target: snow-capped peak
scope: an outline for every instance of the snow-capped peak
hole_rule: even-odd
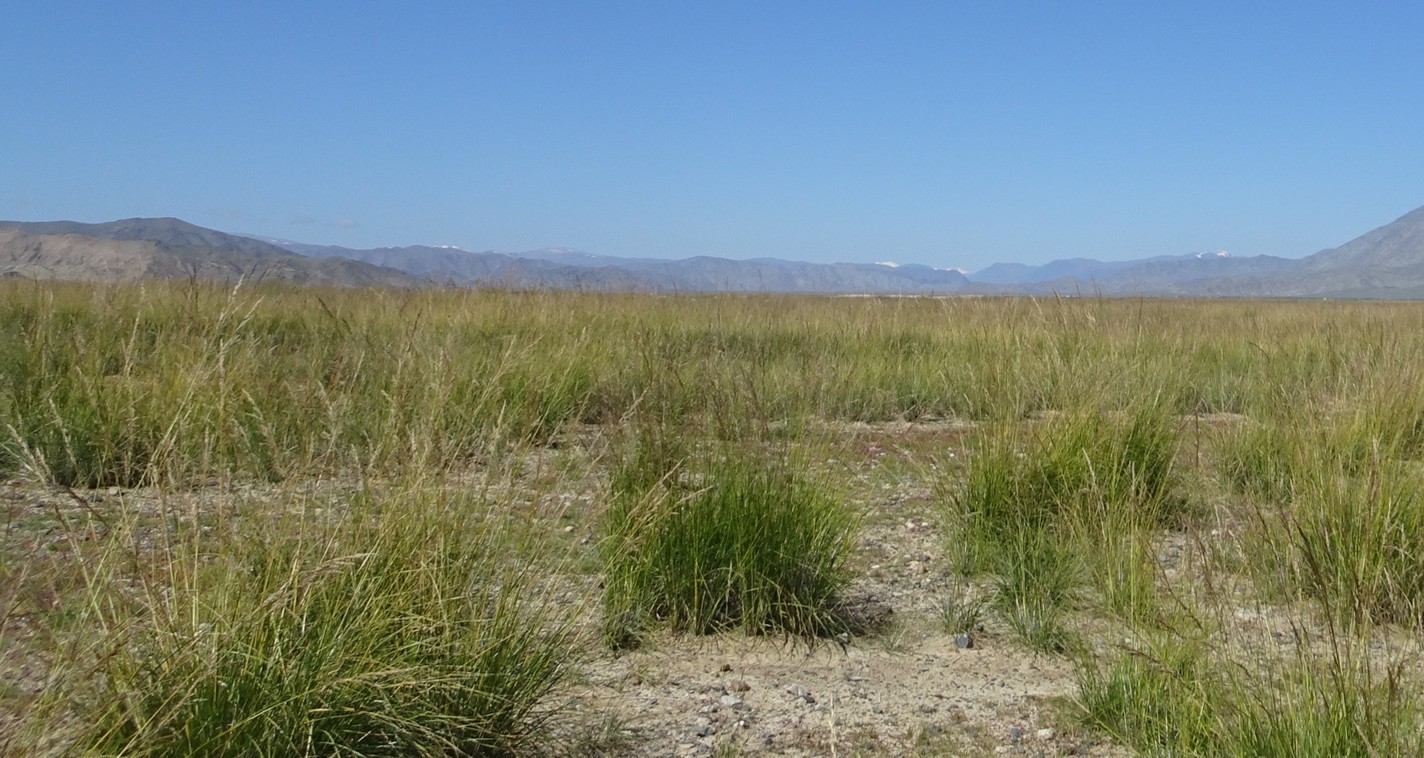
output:
[[[897,268],[901,265],[899,263],[891,261],[879,261],[874,264],[877,265],[884,266],[892,268]]]
[[[1216,251],[1204,251],[1195,253],[1193,257],[1200,259],[1213,257],[1220,258],[1230,258],[1230,253],[1225,250],[1218,250]]]

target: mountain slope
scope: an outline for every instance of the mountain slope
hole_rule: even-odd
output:
[[[1302,259],[1290,259],[1267,256],[1237,258],[1216,252],[1109,262],[1082,258],[1058,260],[1038,266],[999,262],[969,276],[972,283],[968,291],[977,293],[1146,295],[1151,296],[1389,298],[1412,298],[1424,296],[1424,206],[1390,223],[1370,231],[1338,247],[1328,249]]]
[[[1424,206],[1410,212],[1390,223],[1370,231],[1336,248],[1324,250],[1304,259],[1305,269],[1312,272],[1349,269],[1383,271],[1410,268],[1424,263]]]
[[[174,219],[130,219],[106,224],[85,224],[74,222],[0,222],[0,276],[87,281],[125,281],[194,278],[223,281],[266,280],[325,286],[407,288],[425,286],[424,282],[403,272],[339,258],[321,259],[304,258],[263,242],[199,227]]]

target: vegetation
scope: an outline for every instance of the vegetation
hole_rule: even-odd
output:
[[[1231,659],[1224,649],[1210,650],[1203,640],[1166,636],[1115,656],[1105,671],[1088,664],[1080,675],[1081,699],[1086,721],[1145,753],[1188,756],[1415,756],[1424,746],[1420,736],[1415,695],[1401,686],[1401,671],[1376,672],[1347,641],[1334,640],[1330,655],[1315,657],[1298,647],[1290,657],[1276,658],[1274,652],[1254,650],[1249,655],[1267,657],[1247,662]]]
[[[841,594],[848,577],[844,567],[855,538],[856,519],[850,511],[797,473],[789,462],[737,452],[708,459],[675,461],[671,467],[657,466],[644,451],[615,470],[611,505],[604,522],[603,567],[605,575],[604,611],[606,639],[615,647],[635,645],[639,632],[652,622],[663,622],[675,629],[704,635],[737,626],[756,634],[786,633],[811,639],[848,632],[850,622],[839,613]]]
[[[1072,644],[1061,619],[1072,607],[1082,579],[1091,579],[1108,610],[1128,620],[1141,620],[1152,612],[1152,561],[1144,546],[1156,532],[1181,520],[1185,500],[1171,490],[1176,443],[1175,422],[1153,403],[1118,413],[1114,419],[1100,412],[1080,413],[1035,424],[986,427],[972,451],[964,487],[950,494],[950,519],[958,525],[950,544],[960,566],[968,572],[990,571],[998,577],[995,603],[1008,622],[1030,645],[1041,650],[1062,651]]]
[[[860,535],[891,499],[849,470],[854,430],[911,421],[938,430],[895,475],[935,498],[944,541],[928,623],[918,627],[1070,659],[1078,669],[1081,726],[1146,753],[1192,755],[1406,755],[1420,752],[1418,646],[1424,615],[1424,307],[1420,304],[634,295],[469,291],[367,292],[176,283],[104,286],[0,282],[0,489],[45,494],[43,510],[16,495],[0,545],[0,672],[18,672],[0,688],[0,753],[493,755],[555,750],[580,660],[650,641],[652,632],[847,639],[863,632],[845,612],[871,563]],[[628,731],[584,725],[570,731],[628,741]],[[568,482],[587,480],[593,498],[566,498]]]
[[[417,491],[388,498],[361,498],[330,524],[297,515],[233,537],[233,543],[210,545],[195,536],[166,560],[168,586],[145,586],[133,609],[101,618],[121,648],[101,660],[102,689],[83,709],[91,728],[79,740],[106,754],[147,755],[359,754],[364,755],[515,755],[523,753],[548,715],[547,695],[571,672],[572,618],[538,590],[539,577],[499,559],[520,538],[481,520],[489,506]],[[95,585],[95,608],[120,604]]]

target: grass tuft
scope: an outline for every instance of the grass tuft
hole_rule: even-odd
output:
[[[1090,413],[1050,418],[1027,432],[1021,426],[984,432],[972,452],[964,488],[950,495],[951,520],[958,525],[951,543],[951,556],[966,572],[990,572],[998,577],[995,605],[1017,633],[1034,649],[1060,651],[1073,645],[1063,621],[1080,596],[1079,589],[1090,580],[1108,611],[1133,622],[1146,621],[1155,613],[1153,561],[1148,538],[1157,531],[1186,519],[1185,500],[1172,491],[1176,434],[1175,421],[1155,404],[1143,404],[1123,418]]]
[[[1333,641],[1334,654],[1314,658],[1302,650],[1295,656],[1277,660],[1269,655],[1245,663],[1225,661],[1201,641],[1166,635],[1139,649],[1122,651],[1107,664],[1080,663],[1079,700],[1085,723],[1144,753],[1187,756],[1233,755],[1290,758],[1297,756],[1417,756],[1423,746],[1416,701],[1402,685],[1401,672],[1397,667],[1380,674],[1342,639]]]
[[[663,458],[640,455],[623,464],[613,476],[614,493],[605,521],[603,550],[605,637],[614,648],[633,646],[644,627],[661,623],[677,631],[706,634],[738,627],[754,634],[785,634],[811,638],[845,632],[849,624],[839,609],[840,595],[848,578],[845,565],[859,525],[854,514],[792,469],[790,463],[744,455],[685,459],[673,467]]]
[[[96,692],[72,680],[69,704],[88,726],[77,742],[83,750],[126,755],[310,755],[384,756],[520,755],[537,745],[552,711],[550,698],[571,671],[572,612],[559,609],[535,572],[504,562],[517,540],[509,531],[478,521],[476,504],[415,493],[390,502],[355,506],[349,520],[328,526],[283,519],[277,528],[227,544],[216,561],[206,545],[179,547],[171,591],[156,587],[146,594],[137,613],[119,618],[96,666],[101,675]],[[96,607],[118,600],[96,586]]]

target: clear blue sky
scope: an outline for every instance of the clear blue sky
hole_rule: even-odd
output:
[[[560,245],[615,255],[922,262],[973,270],[1000,259],[1034,263],[1071,255],[1112,259],[1225,248],[1235,254],[1306,255],[1391,221],[1424,201],[1424,3],[1414,2],[601,2],[84,2],[8,0],[0,33],[0,219],[101,221],[134,216],[175,216],[214,228],[358,247],[422,243],[513,251]]]

